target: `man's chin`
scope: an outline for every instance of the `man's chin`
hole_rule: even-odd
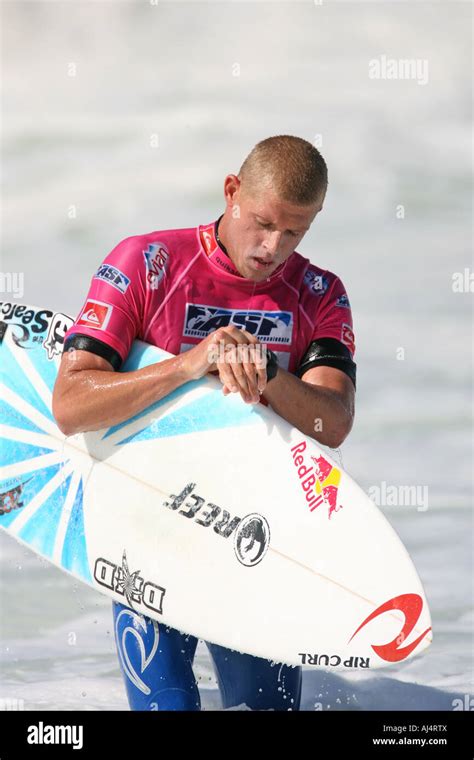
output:
[[[260,282],[268,279],[275,270],[275,267],[268,268],[267,270],[256,270],[250,266],[245,267],[245,273],[241,271],[242,276],[255,282]]]

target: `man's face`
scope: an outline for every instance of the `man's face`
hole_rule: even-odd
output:
[[[225,189],[228,206],[227,213],[229,217],[226,240],[232,261],[242,276],[257,282],[265,280],[292,254],[308,230],[317,213],[322,209],[324,194],[312,206],[299,206],[278,199],[270,189],[257,193],[254,197],[242,192],[242,186],[236,175],[230,175],[226,178]]]

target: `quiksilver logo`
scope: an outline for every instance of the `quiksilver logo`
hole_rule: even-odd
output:
[[[27,742],[30,744],[65,744],[72,745],[73,749],[83,749],[83,725],[51,725],[40,722],[36,725],[32,725],[28,726]]]

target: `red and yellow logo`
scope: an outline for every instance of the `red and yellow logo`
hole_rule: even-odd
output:
[[[341,470],[334,466],[322,456],[316,457],[311,456],[312,464],[307,467],[303,454],[306,448],[306,442],[302,441],[291,449],[295,466],[296,466],[301,486],[305,494],[306,500],[311,512],[322,505],[328,506],[328,518],[330,519],[333,513],[338,511],[343,507],[338,502],[338,493],[341,477]]]

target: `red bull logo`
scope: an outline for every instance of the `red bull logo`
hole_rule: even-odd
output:
[[[316,457],[310,456],[313,464],[308,466],[305,461],[303,454],[307,446],[304,441],[291,448],[294,463],[297,468],[298,475],[309,508],[311,512],[325,504],[328,508],[328,518],[330,519],[333,513],[339,511],[342,507],[338,502],[338,491],[341,478],[341,471],[322,456]]]

